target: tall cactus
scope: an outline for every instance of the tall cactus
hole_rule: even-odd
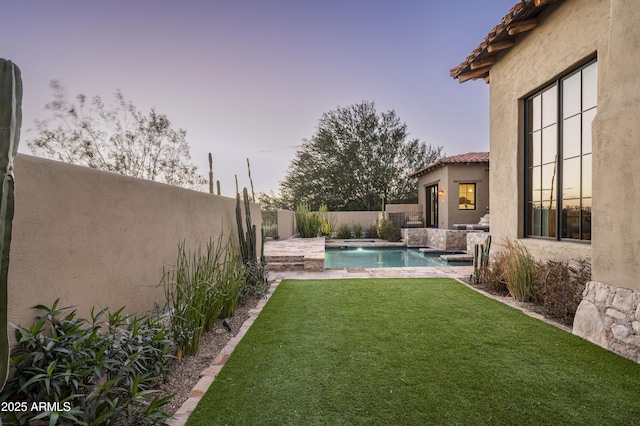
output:
[[[240,194],[237,192],[236,205],[236,218],[237,222],[240,248],[241,255],[244,263],[251,261],[257,261],[257,249],[256,226],[252,224],[250,208],[250,203],[247,189],[243,188],[243,195],[245,211],[246,233],[244,230],[242,218]]]
[[[476,283],[480,283],[480,272],[488,267],[490,256],[491,239],[491,235],[488,235],[485,244],[475,244],[474,247],[474,260],[473,258],[474,275],[473,277]]]
[[[14,209],[14,186],[13,163],[18,147],[22,117],[21,105],[22,101],[22,83],[20,69],[10,61],[0,58],[0,172],[2,176],[2,184],[0,192],[0,383],[0,389],[4,386],[8,373],[9,351],[9,344],[7,328],[8,316],[8,273]]]
[[[209,191],[212,195],[213,193],[213,172],[212,168],[213,164],[212,154],[210,153],[208,153],[209,171]]]
[[[247,158],[248,177],[249,177],[252,194],[252,201],[254,202],[256,201],[255,196],[254,187],[252,179],[250,165],[249,158]]]

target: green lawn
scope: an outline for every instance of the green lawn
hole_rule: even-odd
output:
[[[477,293],[454,280],[442,279],[352,279],[348,280],[287,280],[282,282],[190,418],[187,425],[365,425],[489,424],[522,425],[562,424],[627,425],[640,423],[640,366],[590,343]]]

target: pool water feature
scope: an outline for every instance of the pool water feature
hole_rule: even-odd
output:
[[[440,253],[424,253],[416,249],[404,247],[325,247],[325,268],[375,268],[398,267],[409,267],[460,266],[470,264],[467,262],[458,262],[452,263],[440,258]]]

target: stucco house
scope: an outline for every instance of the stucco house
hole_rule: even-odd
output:
[[[592,281],[588,285],[574,323],[574,333],[640,362],[640,170],[636,160],[640,146],[640,10],[637,0],[524,0],[518,2],[468,57],[450,72],[460,82],[479,79],[490,84],[490,147],[492,162],[490,177],[491,233],[495,243],[507,237],[521,240],[533,255],[539,258],[573,259],[589,257],[592,262]]]
[[[444,157],[408,175],[418,180],[418,202],[422,209],[424,226],[428,228],[435,228],[450,229],[459,224],[478,224],[480,220],[487,212],[489,205],[489,152],[473,152],[464,154]]]

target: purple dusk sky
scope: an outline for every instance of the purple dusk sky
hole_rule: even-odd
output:
[[[1,5],[0,56],[14,61],[22,70],[24,87],[22,139],[19,152],[30,153],[26,142],[35,137],[34,120],[48,117],[44,105],[52,99],[48,84],[53,79],[61,80],[71,100],[80,93],[90,96],[99,95],[110,104],[117,89],[145,114],[151,107],[168,116],[174,127],[186,129],[193,161],[205,177],[208,172],[207,152],[214,153],[214,178],[221,181],[223,195],[234,195],[236,174],[241,187],[249,185],[245,159],[250,158],[256,191],[276,190],[303,139],[312,137],[322,113],[366,100],[375,102],[379,112],[394,109],[413,137],[437,146],[442,144],[447,155],[489,150],[489,86],[482,81],[461,84],[449,76],[449,70],[463,61],[510,9],[517,0],[468,0],[446,1],[424,0],[104,0],[2,0]]]

